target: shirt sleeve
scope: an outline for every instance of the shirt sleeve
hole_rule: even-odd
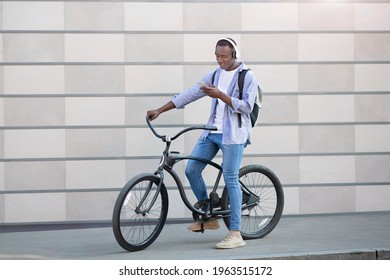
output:
[[[185,108],[186,105],[199,99],[206,96],[200,89],[200,85],[196,84],[195,85],[189,88],[183,92],[174,96],[171,100],[175,105],[176,109],[181,109]],[[215,71],[212,71],[208,73],[200,80],[203,81],[207,84],[211,84],[212,76],[214,72]]]

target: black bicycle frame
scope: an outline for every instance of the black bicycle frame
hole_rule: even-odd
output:
[[[217,178],[213,187],[213,191],[217,191],[222,174],[222,166],[210,160],[202,158],[185,155],[181,155],[177,152],[170,152],[169,150],[172,140],[176,139],[182,134],[188,131],[196,129],[201,129],[216,130],[216,128],[204,126],[198,127],[193,127],[185,129],[172,138],[170,137],[159,135],[151,125],[149,120],[146,117],[147,124],[155,136],[161,139],[165,142],[166,146],[165,148],[157,170],[155,171],[154,175],[158,176],[160,180],[153,198],[148,208],[141,213],[148,213],[157,198],[164,179],[164,175],[163,170],[167,171],[173,178],[178,188],[182,200],[189,210],[199,215],[205,215],[205,212],[195,208],[189,201],[185,193],[183,185],[177,173],[173,170],[173,166],[180,161],[185,160],[194,160],[202,162],[212,166],[218,170]],[[250,208],[258,202],[259,197],[248,190],[244,184],[240,181],[241,188],[244,194],[248,196],[248,201],[244,209]],[[214,210],[210,206],[210,214],[220,215],[224,216],[230,214],[230,210]],[[147,198],[152,188],[152,184],[150,184],[137,208],[138,209]]]
[[[180,161],[185,160],[193,160],[200,161],[212,166],[218,170],[218,174],[215,183],[213,187],[213,191],[216,191],[219,185],[220,180],[222,175],[222,166],[212,161],[202,158],[185,155],[175,154],[177,153],[172,153],[166,156],[164,155],[161,163],[159,168],[162,168],[170,174],[174,180],[177,186],[182,200],[188,209],[194,213],[201,215],[206,214],[200,210],[195,208],[189,201],[185,193],[183,185],[177,173],[173,170],[173,166]],[[230,210],[216,210],[210,209],[210,214],[226,215],[230,214]]]

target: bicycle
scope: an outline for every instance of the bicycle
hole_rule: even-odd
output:
[[[222,166],[212,161],[183,154],[170,150],[171,143],[180,136],[188,131],[200,129],[205,130],[217,130],[212,126],[196,126],[185,128],[172,137],[158,134],[146,117],[147,125],[155,136],[166,144],[157,170],[153,173],[145,173],[137,175],[128,181],[118,195],[113,211],[112,224],[115,239],[122,248],[129,251],[137,251],[145,249],[153,243],[161,232],[166,221],[168,210],[168,194],[164,179],[164,172],[169,173],[176,184],[183,202],[191,212],[194,220],[201,222],[203,233],[203,223],[210,217],[222,218],[225,224],[229,229],[230,219],[229,200],[226,186],[224,187],[220,198],[217,192],[222,174]],[[277,225],[281,217],[284,204],[284,196],[282,186],[277,176],[269,169],[261,165],[248,165],[241,168],[239,172],[239,180],[243,194],[242,203],[242,211],[241,234],[244,239],[257,239],[268,235]],[[183,184],[173,168],[175,164],[184,160],[194,160],[201,161],[217,169],[218,173],[210,197],[202,207],[198,208],[191,204],[187,198]]]

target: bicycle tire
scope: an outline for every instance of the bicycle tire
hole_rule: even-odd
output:
[[[247,209],[242,211],[241,220],[241,229],[240,229],[243,239],[255,239],[262,238],[269,234],[277,225],[282,215],[284,204],[284,195],[282,186],[277,176],[269,169],[260,165],[247,165],[249,166],[242,167],[239,172],[239,179],[242,189],[246,188],[249,192],[253,194],[251,198],[243,193],[243,209],[248,206],[249,200],[256,201],[255,205],[250,207]],[[229,209],[229,201],[227,188],[225,185],[221,199],[221,208],[224,210]],[[230,216],[223,217],[225,225],[229,228],[230,224]]]
[[[168,196],[166,188],[164,184],[161,185],[160,192],[157,196],[157,198],[149,212],[142,213],[149,205],[157,189],[160,178],[152,174],[141,174],[128,181],[119,194],[116,201],[113,212],[112,225],[115,238],[119,245],[126,250],[131,251],[137,251],[145,249],[152,244],[162,231],[165,223],[168,211]],[[152,190],[148,195],[138,211],[137,208],[146,191],[147,187],[152,185]]]

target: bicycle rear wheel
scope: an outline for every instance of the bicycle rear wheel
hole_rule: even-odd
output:
[[[165,223],[168,210],[168,196],[166,188],[163,183],[158,194],[157,192],[160,178],[151,174],[140,174],[129,181],[120,192],[115,204],[113,214],[112,223],[114,235],[119,245],[123,248],[129,251],[138,251],[144,249],[153,243],[160,233]]]
[[[260,165],[247,165],[249,166],[242,167],[239,172],[239,179],[243,195],[241,222],[241,234],[244,239],[254,239],[261,238],[269,234],[277,225],[282,215],[284,204],[284,196],[282,186],[276,175],[269,169]],[[221,205],[222,209],[229,209],[229,201],[227,188],[225,187],[222,194],[221,201]],[[230,217],[228,216],[223,218],[226,226],[229,228],[230,222]]]

